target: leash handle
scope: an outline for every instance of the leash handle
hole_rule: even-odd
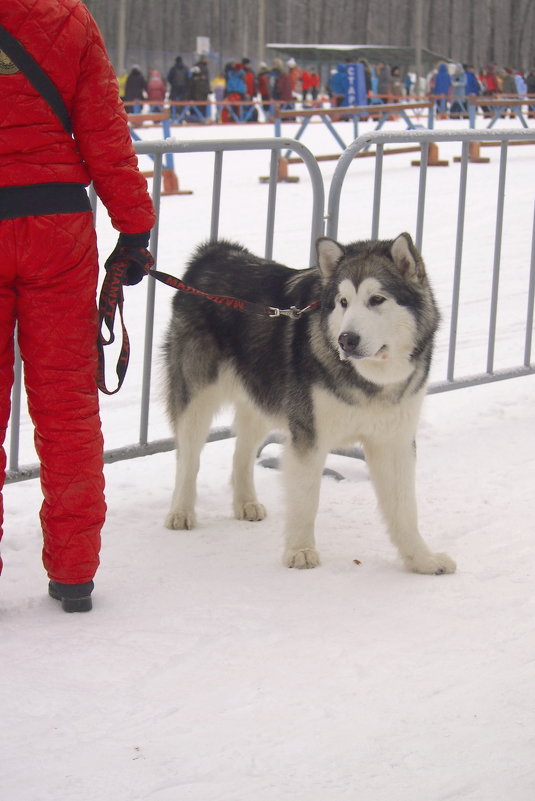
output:
[[[124,268],[112,266],[105,275],[100,294],[98,311],[99,319],[99,331],[97,341],[98,360],[97,371],[97,385],[99,390],[105,394],[110,395],[116,394],[122,386],[128,366],[130,353],[130,344],[123,316],[123,306],[124,300],[122,280]],[[117,388],[111,390],[106,387],[105,370],[104,347],[114,342],[115,338],[113,331],[117,307],[119,311],[122,333],[122,343],[116,367],[116,372],[118,380]],[[103,325],[107,328],[109,335],[106,339],[103,332]]]

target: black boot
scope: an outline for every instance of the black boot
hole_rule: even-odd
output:
[[[61,601],[62,609],[66,612],[86,612],[92,610],[92,604],[91,593],[94,587],[93,581],[81,584],[63,584],[50,579],[48,593],[53,599]]]

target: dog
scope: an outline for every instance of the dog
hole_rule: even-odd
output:
[[[177,291],[164,345],[167,385],[167,408],[177,444],[176,484],[165,524],[170,529],[192,529],[195,525],[196,480],[201,452],[214,415],[223,404],[234,404],[236,441],[232,473],[233,503],[236,519],[261,521],[267,512],[254,491],[253,468],[257,451],[271,430],[283,430],[287,433],[282,462],[286,496],[284,565],[296,568],[314,568],[321,562],[313,536],[323,468],[330,449],[361,442],[379,505],[392,541],[407,568],[420,574],[454,573],[456,563],[446,554],[432,552],[419,534],[415,490],[415,433],[428,376],[439,315],[422,259],[407,232],[392,240],[357,241],[345,246],[326,236],[316,241],[317,267],[299,270],[259,258],[237,243],[223,241],[203,244],[196,250],[182,279],[196,293]],[[254,312],[236,310],[237,304],[254,304]]]

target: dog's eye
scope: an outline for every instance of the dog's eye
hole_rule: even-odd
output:
[[[372,308],[373,307],[379,306],[385,302],[386,298],[382,296],[378,295],[372,295],[369,300],[369,304]]]
[[[339,300],[339,302],[342,308],[347,308],[348,304],[348,302],[346,298],[345,297],[341,297]]]

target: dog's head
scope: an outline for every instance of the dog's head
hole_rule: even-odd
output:
[[[316,243],[319,269],[325,282],[322,306],[329,337],[341,360],[348,361],[361,376],[372,383],[384,385],[405,380],[414,371],[416,359],[427,349],[429,360],[434,334],[438,324],[438,314],[426,275],[424,263],[409,234],[403,233],[394,240],[384,241],[377,240],[358,242],[345,246],[327,237],[320,237]]]

